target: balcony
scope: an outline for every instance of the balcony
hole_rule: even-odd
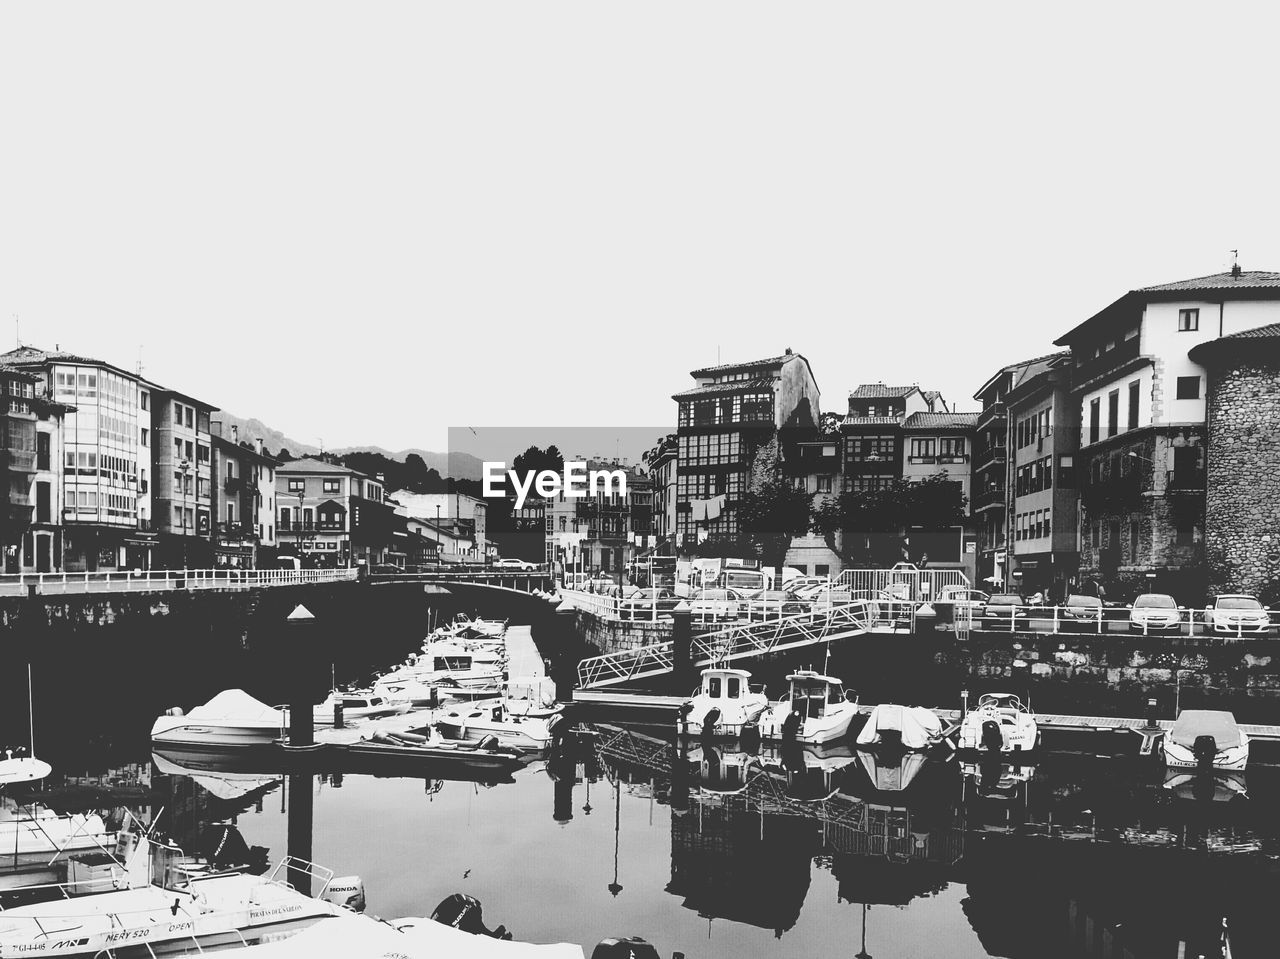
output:
[[[920,465],[934,465],[939,461],[939,457],[931,455],[913,456],[908,456],[908,463]]]
[[[1185,469],[1183,470],[1168,470],[1166,476],[1165,489],[1166,493],[1171,495],[1200,494],[1206,492],[1206,475],[1204,469]]]
[[[967,454],[954,454],[950,455],[939,455],[936,459],[937,464],[948,465],[964,464],[968,463],[970,458]]]
[[[973,508],[975,512],[998,508],[1005,508],[1007,503],[1007,489],[1003,485],[976,492],[973,497]]]
[[[994,447],[980,454],[979,453],[977,471],[980,472],[997,467],[1004,467],[1007,462],[1007,450],[1002,446]]]
[[[14,472],[31,473],[36,472],[36,453],[31,450],[20,450],[10,448],[5,451],[7,464],[10,471]]]
[[[244,480],[240,477],[236,477],[232,476],[225,479],[223,485],[223,489],[225,493],[233,495],[239,493],[244,487]]]
[[[980,413],[977,422],[977,428],[980,430],[988,427],[1005,418],[1007,411],[1006,403],[1002,400],[996,400],[984,408]]]
[[[1115,370],[1139,356],[1139,337],[1135,337],[1122,342],[1112,349],[1077,366],[1074,371],[1073,382],[1075,390],[1079,391],[1091,381]]]
[[[216,524],[215,531],[217,539],[224,542],[229,541],[257,540],[258,536],[256,525],[248,523],[236,522],[229,523],[223,522]]]

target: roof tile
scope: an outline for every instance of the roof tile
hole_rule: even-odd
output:
[[[873,384],[860,384],[850,395],[850,399],[876,399],[904,397],[920,389],[918,385],[904,386],[886,386],[883,382]]]

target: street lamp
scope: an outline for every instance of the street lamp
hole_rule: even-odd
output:
[[[180,483],[182,495],[181,527],[182,543],[182,566],[185,571],[187,564],[187,500],[188,480],[191,469],[191,463],[184,458],[179,465]]]
[[[303,525],[302,520],[305,495],[305,479],[302,479],[303,487],[297,493],[299,504],[295,520],[297,533],[298,561],[300,565],[303,557]]]

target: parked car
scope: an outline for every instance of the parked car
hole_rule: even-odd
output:
[[[397,565],[389,563],[374,564],[369,571],[374,574],[401,574],[405,572],[403,568]]]
[[[1183,619],[1183,607],[1178,606],[1173,597],[1166,594],[1150,593],[1139,595],[1129,607],[1129,631],[1134,632],[1180,632]]]
[[[512,569],[526,571],[535,570],[539,567],[535,564],[518,558],[510,557],[512,558],[501,558],[494,561],[491,565],[497,569]]]
[[[1059,627],[1064,631],[1072,629],[1094,632],[1098,632],[1103,618],[1103,603],[1098,597],[1071,593],[1059,611]]]
[[[1227,594],[1216,597],[1213,604],[1205,608],[1205,616],[1206,628],[1215,633],[1241,635],[1245,634],[1258,635],[1267,635],[1271,629],[1270,611],[1262,606],[1255,597],[1241,594]]]
[[[736,590],[712,588],[698,590],[690,602],[690,608],[694,619],[710,619],[714,620],[737,619],[740,613],[743,595]]]
[[[809,599],[816,594],[832,587],[831,581],[824,577],[795,577],[786,584],[785,588],[795,594],[802,599]]]
[[[795,593],[787,590],[760,590],[748,595],[746,606],[749,619],[758,621],[798,615],[809,611],[809,605],[797,597]]]
[[[989,594],[981,590],[952,585],[944,587],[938,597],[938,603],[950,603],[959,609],[968,609],[974,617],[979,617],[989,598]]]
[[[805,592],[796,593],[801,601],[809,603],[810,608],[835,605],[845,605],[853,601],[854,592],[848,586],[837,586],[828,584],[827,586]]]
[[[1028,609],[1022,597],[1018,594],[1006,593],[995,593],[989,597],[983,609],[982,620],[984,628],[999,627],[1007,627],[1019,620],[1025,620],[1028,615]]]
[[[672,591],[666,588],[649,587],[638,589],[622,598],[619,603],[619,618],[643,620],[670,614],[679,601]]]

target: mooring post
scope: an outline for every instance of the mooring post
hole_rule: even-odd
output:
[[[314,644],[315,617],[305,606],[299,605],[286,618],[287,653],[286,662],[291,659],[297,664],[298,672],[290,683],[289,704],[289,727],[287,748],[304,749],[314,747],[314,737],[313,694],[307,679],[314,670],[313,660],[319,653]]]
[[[672,612],[672,661],[674,677],[678,683],[687,686],[694,672],[692,649],[692,622],[691,609],[688,603],[682,600],[675,607]]]

